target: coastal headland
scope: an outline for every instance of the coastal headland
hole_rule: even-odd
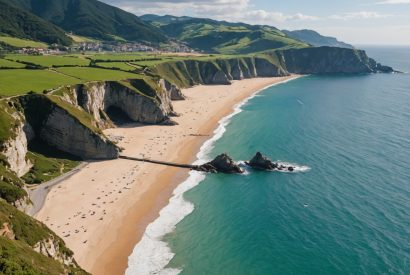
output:
[[[120,159],[90,162],[78,172],[51,189],[43,207],[36,216],[64,239],[67,244],[74,252],[75,258],[82,267],[94,274],[123,274],[127,266],[127,259],[133,248],[144,232],[145,227],[157,217],[159,212],[167,203],[175,186],[187,177],[188,170]],[[123,148],[123,155],[149,158],[184,163],[192,163],[203,142],[210,138],[220,119],[232,112],[235,105],[260,90],[268,86],[299,77],[295,75],[285,77],[258,78],[235,81],[230,85],[198,86],[183,90],[186,100],[174,102],[174,109],[180,116],[173,118],[178,124],[173,126],[159,125],[130,125],[104,130],[105,135],[119,140],[119,146]]]

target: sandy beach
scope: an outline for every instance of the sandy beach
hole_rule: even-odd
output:
[[[126,160],[118,159],[109,161],[91,162],[78,172],[51,189],[43,207],[35,217],[46,224],[60,236],[75,253],[75,258],[82,267],[93,274],[123,274],[127,266],[128,257],[144,232],[145,227],[157,217],[159,212],[167,203],[175,187],[188,176],[188,170]],[[267,86],[293,78],[298,76],[272,78],[258,78],[235,81],[230,86],[198,86],[183,90],[188,100],[172,102],[175,110],[181,116],[173,118],[180,125],[172,126],[146,125],[131,125],[118,128],[105,130],[106,134],[119,140],[119,144],[124,150],[121,155],[133,157],[145,157],[151,159],[184,163],[191,163],[205,140],[209,139],[221,118],[232,112],[234,105]]]

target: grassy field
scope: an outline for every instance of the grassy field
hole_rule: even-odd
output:
[[[72,76],[85,81],[91,81],[114,80],[119,80],[137,78],[138,76],[137,74],[129,73],[121,71],[117,71],[113,70],[96,68],[86,67],[62,67],[55,69],[59,72],[66,75]]]
[[[79,83],[81,80],[71,77],[60,74],[52,71],[46,70],[37,70],[15,69],[8,70],[0,70],[0,96],[12,96],[26,93],[30,91],[41,93],[44,89],[49,89],[63,85]]]
[[[82,57],[66,56],[57,56],[53,55],[43,56],[19,55],[12,55],[7,55],[6,58],[11,60],[18,61],[27,62],[31,63],[45,67],[60,66],[88,66],[91,61]]]
[[[137,78],[140,78],[140,74],[131,72],[137,69],[144,67],[152,67],[165,62],[190,59],[199,60],[206,60],[230,57],[225,55],[214,55],[194,56],[188,57],[169,54],[157,55],[142,53],[137,53],[133,54],[113,54],[77,55],[53,56],[38,56],[11,54],[5,57],[11,60],[0,59],[0,96],[12,96],[26,93],[32,91],[40,93],[46,90],[66,85],[81,83],[88,81],[102,81],[109,80],[114,81]],[[17,61],[32,63],[45,67],[56,67],[48,70],[6,69],[1,69],[2,66],[6,67],[23,68],[24,64],[16,62]],[[114,62],[98,62],[97,65],[107,69],[89,67],[90,60],[85,57],[97,59],[111,60],[113,59],[120,60]],[[130,60],[131,65],[126,62],[121,60]],[[123,71],[109,69],[117,68]]]
[[[90,38],[76,35],[72,34],[68,34],[68,35],[73,41],[77,43],[90,42],[97,42],[97,40]]]
[[[112,68],[116,68],[127,71],[134,71],[136,68],[136,66],[132,66],[125,63],[127,62],[99,62],[101,63],[97,63],[97,65],[102,67],[110,69]]]
[[[40,48],[47,48],[48,46],[47,44],[30,40],[21,39],[12,37],[4,36],[0,36],[0,42],[4,42],[6,44],[16,47],[21,48],[25,47]]]
[[[28,184],[38,184],[55,178],[73,169],[79,165],[80,161],[72,156],[54,149],[55,150],[50,150],[50,148],[41,142],[35,141],[30,144],[29,152],[27,156],[30,161],[34,164],[28,173],[21,178]]]
[[[130,54],[99,54],[89,55],[88,57],[94,60],[111,61],[129,61],[138,60],[145,57],[149,58],[153,58],[154,56],[153,54],[139,53],[134,53]]]
[[[23,68],[27,65],[20,63],[4,59],[0,59],[0,68]]]

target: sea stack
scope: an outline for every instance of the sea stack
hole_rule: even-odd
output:
[[[218,156],[213,160],[200,166],[198,170],[206,172],[217,173],[219,172],[224,173],[237,174],[241,174],[245,171],[240,167],[225,153]]]
[[[268,158],[265,156],[264,156],[259,152],[257,152],[253,158],[248,162],[245,163],[253,168],[265,170],[274,170],[279,168],[279,166],[278,164],[273,162]]]
[[[292,172],[295,168],[292,166],[285,166],[278,163],[273,163],[270,159],[263,155],[259,152],[257,152],[253,158],[248,162],[246,162],[247,165],[255,169],[268,170],[272,171],[273,170],[284,171],[288,171]]]

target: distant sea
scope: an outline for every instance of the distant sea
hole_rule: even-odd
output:
[[[156,221],[149,226],[143,239],[136,247],[129,259],[128,274],[271,274],[410,274],[410,73],[400,74],[338,75],[308,76],[268,88],[237,108],[235,114],[223,120],[214,138],[204,145],[198,157],[205,160],[227,151],[236,161],[249,160],[258,150],[275,160],[293,163],[300,169],[297,173],[264,172],[247,169],[246,175],[203,175],[192,171],[190,178],[175,190],[175,195]],[[400,71],[410,72],[410,47],[365,47],[369,56]]]

